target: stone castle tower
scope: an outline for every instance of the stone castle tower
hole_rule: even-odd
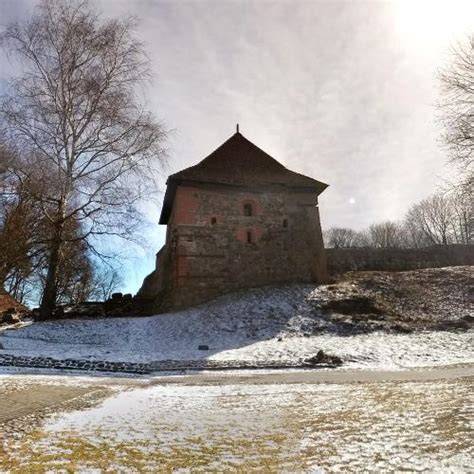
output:
[[[239,131],[198,164],[169,176],[159,224],[167,225],[166,243],[156,255],[156,269],[146,277],[137,297],[151,311],[162,311],[192,306],[229,291],[271,284],[294,282],[325,282],[327,276],[317,197],[327,188],[326,184],[289,170],[248,140]]]

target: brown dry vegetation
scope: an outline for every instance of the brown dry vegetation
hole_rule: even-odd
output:
[[[336,283],[327,287],[326,303],[321,306],[326,317],[333,318],[335,322],[351,325],[358,325],[360,329],[385,329],[406,332],[414,330],[444,330],[467,329],[474,327],[474,266],[426,269],[403,272],[348,272]]]
[[[67,425],[57,430],[46,427],[38,429],[22,439],[0,447],[0,469],[14,473],[73,472],[95,470],[106,472],[173,472],[179,468],[199,472],[312,472],[316,468],[332,470],[336,464],[343,472],[360,472],[369,469],[377,472],[425,470],[431,468],[441,472],[464,471],[470,466],[471,454],[469,411],[472,389],[472,378],[462,378],[457,380],[402,383],[394,382],[336,385],[331,387],[322,385],[312,389],[304,385],[286,389],[283,394],[268,386],[260,392],[241,393],[237,388],[216,396],[202,391],[197,403],[191,402],[181,416],[166,410],[167,397],[161,400],[165,407],[158,409],[150,398],[150,411],[144,416],[139,404],[133,408],[136,418],[132,427],[129,418],[109,417],[99,424]],[[175,408],[182,407],[179,396],[173,398]],[[253,417],[243,416],[246,411],[253,412]],[[255,423],[260,424],[261,428],[255,431]],[[226,414],[229,420],[221,423]]]

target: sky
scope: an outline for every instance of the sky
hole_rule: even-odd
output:
[[[436,105],[440,97],[438,73],[449,61],[449,49],[474,29],[474,1],[454,0],[361,1],[179,0],[94,0],[93,4],[106,16],[135,15],[139,20],[138,36],[143,40],[152,65],[153,80],[146,92],[146,105],[170,132],[167,143],[168,163],[158,183],[157,201],[143,205],[149,224],[144,232],[148,245],[144,250],[121,242],[123,254],[128,257],[124,262],[124,291],[136,292],[144,278],[154,267],[154,255],[164,242],[165,229],[157,225],[166,176],[200,161],[234,133],[238,122],[242,134],[290,169],[307,175],[331,185],[320,197],[322,228],[341,226],[361,229],[377,221],[402,218],[410,205],[433,193],[442,179],[451,173],[440,138],[441,128],[436,118]],[[0,0],[0,30],[8,22],[25,19],[34,10],[35,0]],[[14,71],[5,56],[0,56],[0,86]]]

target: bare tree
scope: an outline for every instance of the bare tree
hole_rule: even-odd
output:
[[[474,187],[455,186],[447,193],[451,203],[452,216],[451,223],[453,239],[455,243],[462,244],[469,244],[473,242],[474,232],[474,224],[473,220],[474,212]]]
[[[7,290],[15,299],[23,303],[35,304],[45,285],[47,272],[48,241],[51,230],[51,223],[43,214],[37,202],[27,191],[35,187],[31,181],[35,178],[34,174],[30,175],[27,182],[23,182],[16,173],[16,162],[19,152],[12,149],[6,150],[2,147],[4,151],[0,176],[0,286]],[[89,298],[94,291],[97,277],[85,242],[72,238],[80,235],[79,222],[70,219],[66,224],[67,240],[63,245],[61,263],[57,274],[58,302],[75,302]]]
[[[421,228],[419,223],[412,213],[408,213],[403,222],[403,227],[405,235],[405,247],[410,248],[422,248],[427,247],[433,244],[431,240],[426,235]]]
[[[369,227],[368,232],[370,246],[377,248],[384,248],[403,247],[403,232],[402,227],[399,223],[392,221],[385,221],[377,224],[373,224]]]
[[[64,231],[64,240],[61,250],[61,256],[56,279],[56,285],[57,291],[56,302],[61,304],[74,303],[88,300],[92,295],[95,282],[95,276],[93,264],[90,252],[84,240],[74,238],[80,236],[82,231],[77,221],[69,220],[66,224]],[[40,270],[39,274],[43,289],[46,286],[48,274],[48,268],[46,264]]]
[[[10,81],[10,95],[2,98],[0,114],[5,123],[5,137],[24,151],[26,158],[18,165],[18,173],[24,182],[34,172],[36,186],[29,189],[30,195],[36,199],[51,228],[48,244],[48,269],[41,304],[41,318],[51,316],[57,297],[57,275],[65,245],[69,240],[66,230],[68,221],[77,221],[82,232],[72,240],[82,240],[92,249],[95,236],[114,235],[131,238],[139,221],[139,213],[136,205],[148,187],[156,165],[163,160],[164,130],[141,105],[139,88],[149,76],[149,69],[143,46],[134,36],[135,23],[131,20],[103,19],[92,9],[87,1],[61,0],[43,0],[37,8],[35,15],[26,22],[10,24],[1,37],[2,46],[23,65],[23,75]]]
[[[444,194],[433,194],[433,195],[417,204],[413,205],[409,210],[406,217],[406,221],[412,229],[417,229],[430,245],[447,245],[454,242],[452,234],[454,217],[452,204],[450,198]]]
[[[95,272],[94,285],[92,289],[91,296],[103,301],[105,301],[110,298],[112,294],[119,289],[122,282],[119,274],[116,269],[109,265],[100,265],[95,267]]]
[[[441,118],[445,127],[444,140],[449,149],[451,161],[459,167],[462,173],[462,186],[472,188],[474,184],[474,33],[464,43],[460,43],[451,49],[451,62],[440,75],[443,99],[440,105]]]
[[[42,265],[44,253],[44,220],[37,204],[25,190],[25,188],[14,172],[14,165],[16,157],[14,150],[8,148],[2,143],[0,147],[0,271],[0,286],[7,290],[15,299],[24,303],[32,290],[32,282],[35,278],[37,269]]]
[[[33,216],[32,209],[27,200],[13,201],[2,201],[0,203],[0,287],[4,287],[17,299],[21,301],[24,297],[28,279],[29,279],[34,271],[35,265],[34,253],[35,251],[35,246],[33,242],[35,235],[34,231],[29,224],[33,222]]]
[[[358,247],[363,245],[364,241],[361,233],[349,228],[339,228],[335,227],[331,228],[324,232],[324,239],[327,247],[334,248],[343,248]]]

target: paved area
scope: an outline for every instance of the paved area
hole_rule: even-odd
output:
[[[79,397],[91,392],[91,387],[75,387],[43,385],[39,385],[4,394],[2,394],[2,390],[0,386],[0,395],[2,401],[0,405],[0,425],[6,422],[48,409],[54,408],[69,400]]]

